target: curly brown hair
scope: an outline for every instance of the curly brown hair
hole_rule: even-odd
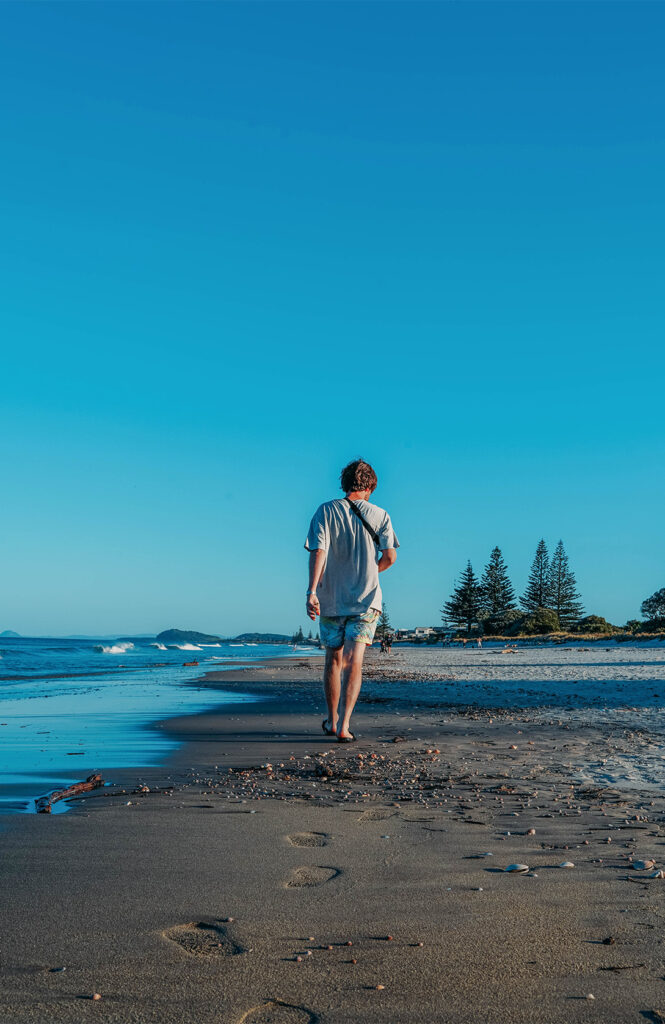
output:
[[[340,481],[342,490],[346,493],[354,491],[359,491],[368,490],[372,492],[376,489],[377,483],[377,477],[375,472],[370,464],[361,459],[357,459],[345,466],[341,473]]]

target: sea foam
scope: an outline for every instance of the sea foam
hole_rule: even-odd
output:
[[[99,652],[107,654],[124,654],[129,650],[134,648],[134,644],[130,642],[124,642],[111,645],[97,645],[94,649]]]

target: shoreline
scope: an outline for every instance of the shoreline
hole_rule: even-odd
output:
[[[5,918],[0,1019],[16,1024],[72,1024],[100,1014],[109,1022],[145,1024],[355,1024],[359,1021],[404,1024],[521,1024],[645,1020],[663,1001],[659,911],[664,882],[633,866],[637,860],[665,857],[665,799],[574,777],[579,765],[649,757],[655,735],[634,732],[628,702],[599,717],[599,707],[474,706],[450,703],[451,692],[486,686],[480,668],[513,679],[510,692],[567,687],[565,676],[597,676],[621,698],[621,686],[650,688],[665,704],[665,668],[654,652],[613,667],[589,651],[567,665],[563,652],[534,654],[505,666],[498,653],[487,659],[437,652],[415,652],[371,656],[355,720],[362,737],[356,745],[330,744],[321,731],[320,667],[304,658],[240,665],[186,684],[264,697],[153,724],[183,742],[162,767],[125,774],[113,791],[86,795],[65,816],[23,816],[18,826],[1,832],[0,882],[9,899]],[[528,864],[527,876],[504,871],[511,862]]]
[[[160,732],[147,728],[160,718],[195,713],[216,702],[210,692],[188,684],[201,675],[201,666],[183,665],[181,656],[168,663],[153,663],[151,654],[140,650],[135,663],[124,665],[111,658],[103,671],[91,664],[82,672],[72,661],[67,672],[57,666],[58,659],[87,659],[89,651],[51,651],[39,648],[35,657],[44,661],[39,670],[2,679],[3,711],[0,732],[0,816],[33,813],[35,800],[101,769],[112,782],[120,767],[138,770],[138,766],[164,763],[173,742]],[[228,663],[211,657],[206,664],[211,668]],[[13,657],[17,668],[22,658],[28,667],[24,651]],[[248,649],[244,661],[255,660]],[[275,652],[275,658],[283,657],[285,652]]]

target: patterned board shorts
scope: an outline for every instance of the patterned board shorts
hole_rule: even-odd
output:
[[[372,644],[380,613],[378,609],[372,609],[359,615],[320,617],[320,638],[323,646],[337,649],[343,646],[345,640],[351,640],[368,645]]]

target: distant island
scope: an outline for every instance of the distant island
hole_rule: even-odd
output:
[[[233,638],[234,641],[249,642],[272,643],[291,643],[292,639],[290,635],[267,633],[243,633]]]
[[[158,634],[155,639],[163,643],[176,643],[180,642],[199,643],[216,643],[220,642],[222,638],[218,636],[195,631],[174,629],[168,629]]]
[[[0,637],[11,638],[20,638],[20,634],[14,631],[10,630],[5,630],[0,633]]]
[[[254,632],[246,632],[231,638],[224,638],[217,635],[211,635],[191,630],[169,629],[158,634],[154,640],[163,643],[187,643],[200,644],[226,642],[279,644],[293,644],[293,637],[285,634]],[[133,639],[131,638],[119,638],[123,639]]]

